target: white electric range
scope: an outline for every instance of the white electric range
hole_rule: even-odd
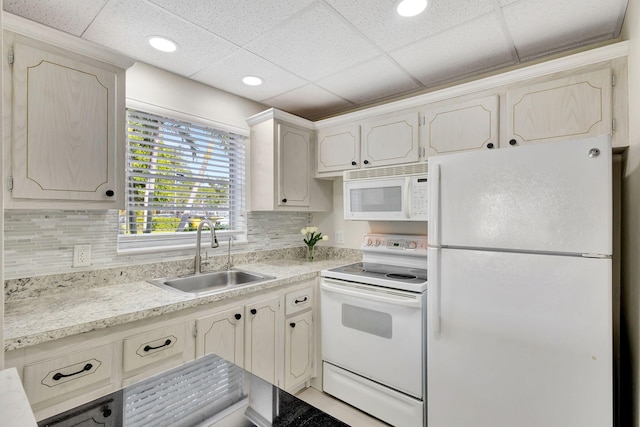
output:
[[[426,420],[426,338],[427,236],[366,234],[362,239],[363,262],[321,271],[321,310],[323,377],[324,391],[392,425],[422,427]]]

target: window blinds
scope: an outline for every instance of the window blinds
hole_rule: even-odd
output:
[[[226,360],[214,355],[210,355],[128,387],[124,391],[124,426],[129,427],[167,426],[178,427],[192,426],[204,421],[245,398],[247,394],[245,388],[245,373],[243,369]]]
[[[151,211],[155,216],[179,217],[185,214],[202,217],[213,217],[228,230],[244,229],[241,219],[244,210],[245,168],[245,147],[246,137],[181,120],[128,108],[127,209],[131,218],[131,212],[138,212],[148,220]]]

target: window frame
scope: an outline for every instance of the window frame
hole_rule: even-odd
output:
[[[216,234],[220,243],[224,246],[229,238],[233,239],[234,244],[247,244],[247,221],[246,208],[247,198],[246,183],[248,176],[246,165],[246,158],[248,154],[250,130],[233,126],[191,114],[127,98],[125,118],[126,132],[125,139],[126,145],[123,149],[128,158],[129,151],[128,110],[132,109],[177,120],[187,122],[199,126],[205,126],[223,132],[233,133],[246,138],[245,145],[245,164],[244,171],[245,189],[244,194],[243,209],[232,214],[244,218],[242,230],[216,230]],[[117,253],[153,252],[164,251],[168,249],[186,249],[195,247],[195,231],[186,231],[178,233],[146,233],[131,235],[121,233],[121,216],[118,212],[117,243]],[[128,185],[129,164],[127,159],[123,167],[124,181]],[[210,244],[210,232],[202,234],[202,245]],[[125,202],[125,211],[129,210],[128,199],[128,190],[124,189],[126,195]]]

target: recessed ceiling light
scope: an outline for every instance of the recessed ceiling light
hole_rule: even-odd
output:
[[[264,82],[263,81],[260,77],[254,76],[244,76],[242,80],[244,84],[251,86],[256,86],[260,85]]]
[[[406,17],[410,17],[415,16],[419,14],[425,10],[427,6],[427,0],[400,0],[397,4],[396,9],[397,13],[401,16]]]
[[[177,44],[171,40],[166,38],[157,36],[153,36],[148,39],[149,44],[154,48],[160,51],[165,52],[174,52],[177,48]]]

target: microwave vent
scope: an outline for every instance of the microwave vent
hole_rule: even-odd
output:
[[[422,175],[428,173],[428,164],[424,162],[422,163],[410,164],[388,167],[370,168],[345,172],[344,179],[347,180],[388,177],[412,175]]]

